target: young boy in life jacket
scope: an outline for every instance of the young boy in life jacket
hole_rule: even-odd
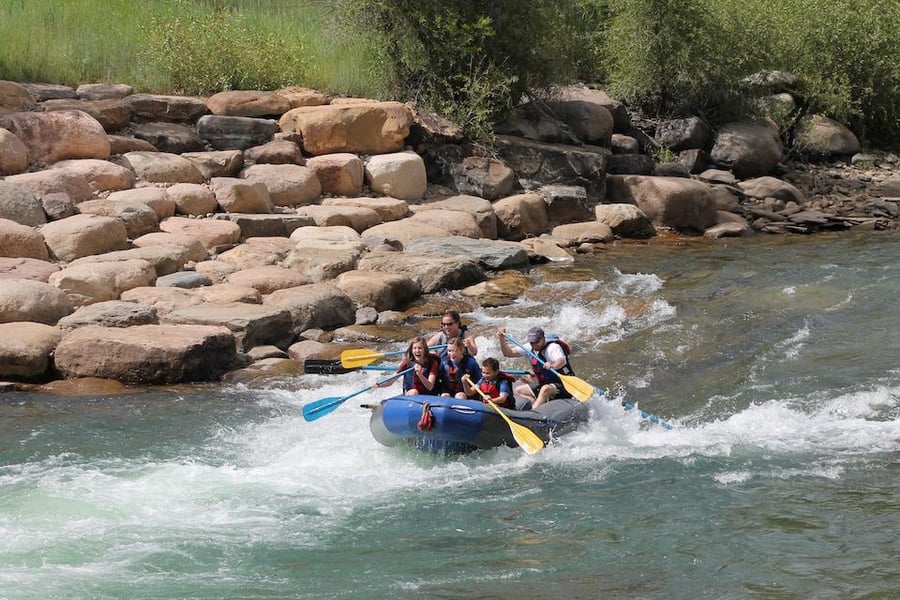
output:
[[[446,352],[442,355],[440,363],[440,378],[442,391],[441,396],[447,397],[451,396],[462,399],[481,399],[474,390],[465,390],[463,377],[467,375],[474,381],[482,379],[482,371],[476,359],[467,352],[467,346],[462,338],[453,338],[448,341]]]
[[[481,366],[482,377],[474,384],[480,391],[488,396],[491,402],[503,408],[515,409],[515,403],[512,391],[512,382],[516,378],[500,371],[499,363],[497,359],[490,357],[482,361]],[[468,381],[463,381],[467,391],[472,391],[477,397],[482,397],[472,387]]]
[[[575,375],[569,361],[569,350],[564,341],[556,339],[547,340],[544,330],[538,327],[532,327],[527,334],[527,339],[532,351],[540,360],[530,358],[532,373],[526,382],[518,385],[514,389],[514,394],[530,400],[532,410],[553,399],[572,398],[571,393],[567,390],[558,376],[552,369],[564,375]],[[513,347],[507,341],[505,328],[501,328],[497,333],[502,353],[506,357],[529,357],[522,349]]]

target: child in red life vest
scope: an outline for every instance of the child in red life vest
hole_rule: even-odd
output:
[[[437,385],[440,363],[439,356],[431,352],[425,339],[421,337],[415,337],[410,342],[402,362],[396,372],[401,372],[412,366],[413,370],[403,375],[403,395],[433,394],[438,391]],[[378,388],[390,385],[393,380],[380,384],[376,384]]]
[[[481,362],[482,378],[474,385],[482,392],[489,397],[491,402],[503,408],[515,409],[515,404],[511,384],[513,377],[500,371],[499,363],[496,358],[490,357]],[[467,393],[478,394],[467,381],[463,381]]]

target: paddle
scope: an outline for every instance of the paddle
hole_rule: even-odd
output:
[[[552,368],[547,366],[545,361],[544,361],[528,348],[507,334],[503,333],[504,337],[524,351],[530,356],[536,360],[544,367],[548,369],[559,377],[564,387],[576,398],[582,402],[588,401],[595,391],[594,387],[585,381],[577,377],[563,374]]]
[[[306,359],[304,362],[304,372],[307,374],[330,375],[336,375],[349,373],[357,370],[374,371],[396,371],[397,365],[369,365],[357,368],[348,368],[341,365],[340,361],[327,359]]]
[[[400,355],[405,353],[407,349],[385,352],[379,352],[367,349],[350,349],[341,352],[341,366],[348,368],[359,368],[388,356]],[[438,345],[428,349],[431,350],[442,349],[446,347],[445,345]]]
[[[395,371],[399,365],[370,365],[354,368],[349,368],[342,366],[339,360],[325,359],[318,359],[312,358],[304,360],[304,371],[306,374],[327,375],[336,375],[349,373],[357,370],[370,371]],[[525,375],[528,371],[523,370],[513,370],[507,369],[503,372],[513,375]]]
[[[393,374],[380,380],[375,383],[349,395],[342,397],[329,397],[320,399],[312,402],[304,406],[302,410],[305,421],[313,421],[322,417],[334,411],[347,400],[366,392],[379,385],[393,380],[413,370],[416,367],[412,366],[402,371]]]
[[[652,423],[657,424],[668,430],[672,430],[674,426],[667,422],[652,414],[638,408],[639,415],[644,419]],[[626,402],[621,405],[627,410],[633,410],[637,408],[632,404]]]
[[[528,454],[534,454],[540,451],[544,446],[543,440],[528,428],[513,421],[494,403],[490,401],[490,397],[474,384],[467,373],[462,378],[470,384],[479,394],[483,398],[485,403],[490,405],[506,422],[510,428],[512,435],[520,447]]]

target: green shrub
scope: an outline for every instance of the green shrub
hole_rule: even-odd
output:
[[[900,11],[900,3],[881,0],[858,0],[848,3],[825,0],[784,0],[778,3],[768,3],[763,0],[750,0],[760,8],[765,5],[780,34],[772,39],[772,63],[779,63],[799,77],[802,85],[799,91],[803,102],[812,111],[827,115],[851,126],[859,136],[883,142],[894,141],[900,134]]]
[[[472,138],[490,137],[491,126],[506,110],[520,101],[523,94],[533,89],[571,80],[576,68],[576,58],[585,43],[583,22],[579,18],[578,3],[571,1],[533,0],[529,2],[483,2],[479,0],[342,0],[341,11],[345,28],[353,35],[372,35],[378,40],[373,46],[379,49],[378,63],[385,77],[394,82],[393,95],[414,100],[457,121]]]
[[[729,29],[725,28],[710,3],[699,0],[610,0],[608,29],[605,38],[604,70],[608,75],[609,90],[650,115],[674,115],[699,114],[714,121],[729,118],[732,113],[745,111],[750,106],[743,102],[740,82],[757,59],[753,55],[743,54],[742,45],[728,36]]]
[[[186,0],[167,0],[157,10],[152,12],[142,30],[147,38],[141,53],[148,68],[164,74],[174,92],[188,94],[206,94],[228,89],[272,89],[303,80],[306,66],[304,62],[304,48],[298,41],[281,38],[273,32],[251,27],[246,17],[223,4],[218,4],[208,7]]]

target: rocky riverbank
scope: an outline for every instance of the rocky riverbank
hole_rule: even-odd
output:
[[[539,107],[527,106],[498,129],[497,145],[489,152],[463,139],[457,126],[410,104],[330,97],[312,90],[234,91],[203,98],[136,94],[126,85],[94,84],[78,87],[0,82],[0,365],[6,389],[69,380],[149,384],[214,381],[228,375],[298,370],[307,357],[335,357],[343,347],[407,339],[410,327],[431,331],[447,302],[427,300],[440,290],[456,290],[474,306],[505,301],[531,284],[522,271],[535,262],[565,260],[626,238],[651,239],[662,231],[714,240],[725,236],[805,233],[846,228],[896,229],[900,212],[900,163],[892,153],[861,153],[852,133],[825,119],[811,122],[802,143],[824,158],[817,163],[792,163],[772,126],[737,122],[714,132],[696,118],[666,122],[650,133],[637,127],[623,105],[598,90],[570,87]],[[672,162],[655,162],[649,154],[662,147],[674,152]]]

